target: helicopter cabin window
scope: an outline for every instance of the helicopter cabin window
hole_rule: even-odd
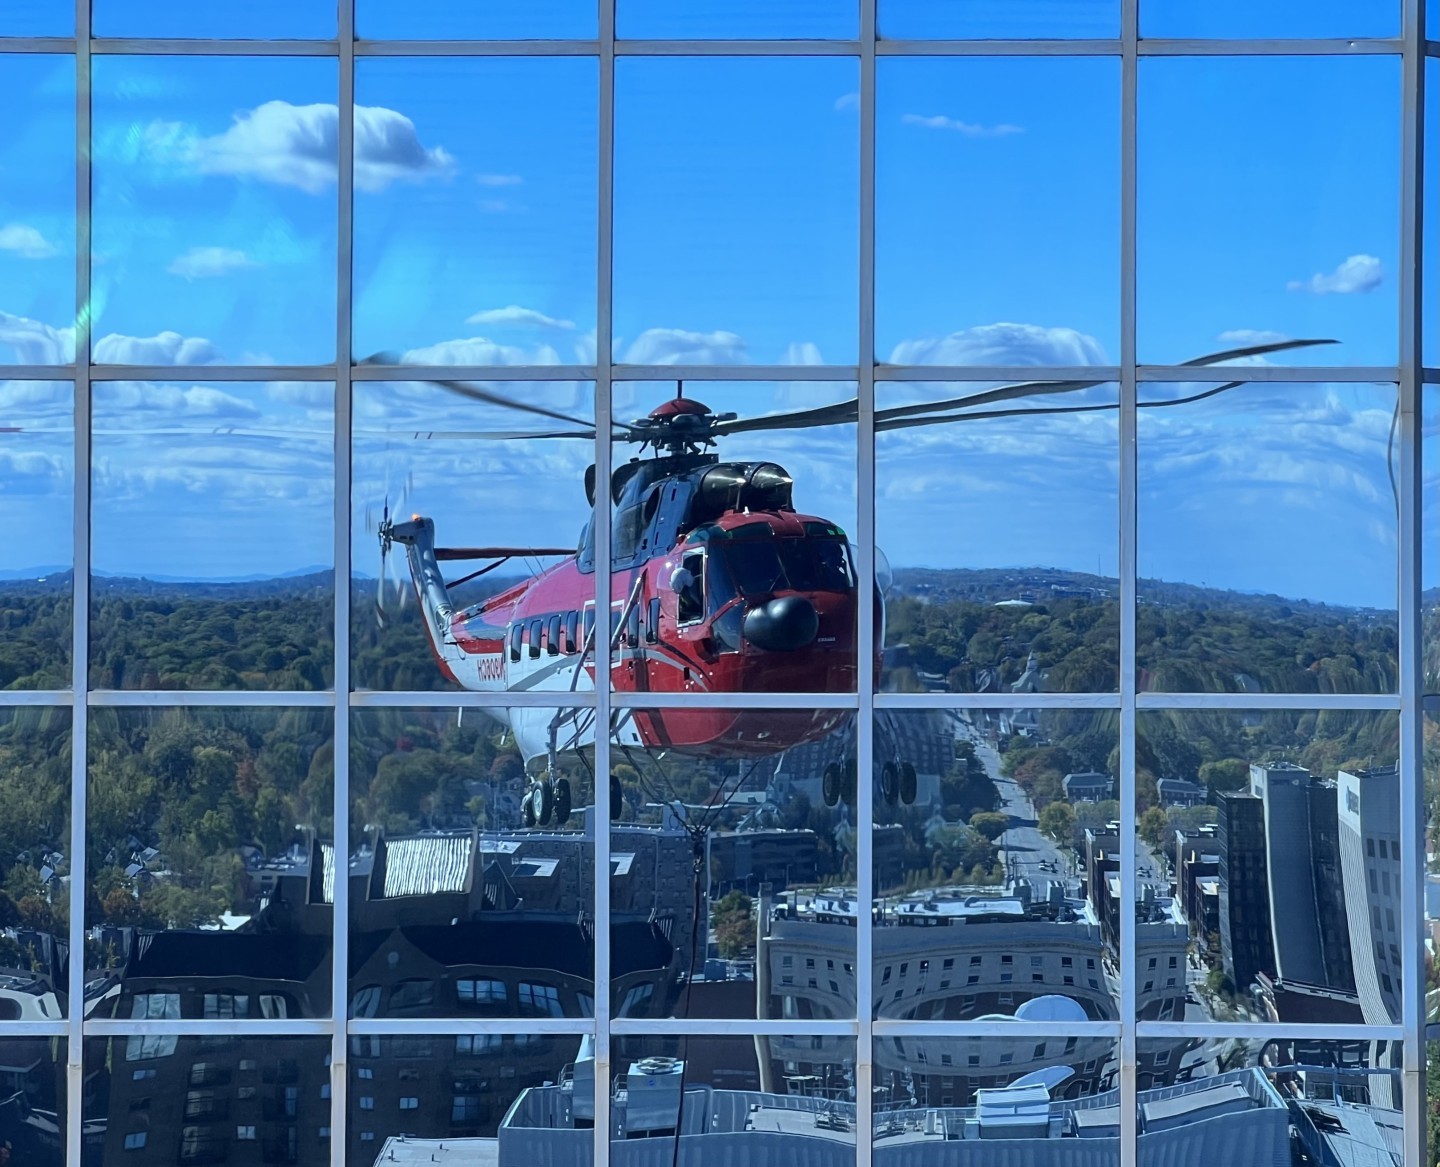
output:
[[[705,556],[703,551],[688,552],[683,556],[681,567],[672,578],[672,584],[677,590],[677,621],[681,624],[693,623],[704,618],[705,610]]]
[[[652,644],[657,642],[659,635],[659,630],[661,615],[661,601],[659,597],[654,597],[649,601],[648,610],[648,617],[646,629],[646,642]]]
[[[579,620],[577,611],[572,610],[567,613],[565,619],[565,638],[564,651],[569,655],[577,652],[581,649],[578,640],[578,626]]]
[[[627,647],[637,647],[640,641],[641,610],[639,604],[632,604],[626,620],[625,635],[625,642]]]
[[[551,655],[558,655],[560,651],[560,638],[561,616],[557,613],[549,617],[546,639],[546,650]]]
[[[540,643],[542,628],[542,621],[538,618],[531,621],[529,625],[529,657],[533,659],[538,658],[541,653]]]
[[[518,662],[521,658],[521,648],[524,636],[525,625],[517,623],[512,626],[510,634],[510,662]]]
[[[592,606],[584,611],[584,637],[586,641],[590,640],[595,626],[595,610]]]

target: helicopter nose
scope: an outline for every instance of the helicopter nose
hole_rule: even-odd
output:
[[[771,600],[748,610],[743,618],[742,631],[745,639],[759,648],[769,651],[790,651],[806,647],[814,641],[819,631],[819,615],[810,600],[801,595],[790,595]]]

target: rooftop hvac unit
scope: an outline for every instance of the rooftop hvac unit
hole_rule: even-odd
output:
[[[631,1064],[627,1077],[627,1091],[625,1117],[625,1132],[674,1130],[679,1122],[682,1080],[684,1063],[676,1058],[658,1056],[645,1058]]]

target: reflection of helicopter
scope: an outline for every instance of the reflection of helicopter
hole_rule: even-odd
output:
[[[436,662],[450,680],[472,691],[570,692],[594,689],[596,635],[609,637],[611,685],[618,692],[669,694],[853,692],[861,661],[878,670],[883,639],[883,606],[876,596],[875,640],[862,654],[857,643],[858,580],[850,544],[836,523],[793,509],[791,476],[774,462],[723,462],[711,450],[719,438],[742,433],[856,423],[856,401],[754,419],[716,413],[682,393],[674,397],[632,424],[614,423],[611,439],[655,452],[617,467],[612,476],[611,573],[608,622],[596,620],[595,467],[585,474],[591,513],[577,548],[437,547],[431,518],[392,521],[387,510],[378,528],[383,558],[393,543],[403,545]],[[691,708],[627,709],[610,729],[619,747],[722,759],[760,759],[826,737],[854,720],[843,710]],[[531,772],[545,766],[524,800],[526,822],[563,822],[571,811],[569,783],[553,777],[556,755],[594,746],[593,710],[514,707],[490,712],[507,722]],[[998,403],[1095,387],[1102,379],[1016,383],[934,403],[875,410],[876,432],[982,418],[1116,409],[1110,404],[983,409]],[[440,380],[440,385],[468,397],[538,415],[569,427],[526,433],[421,435],[538,440],[595,438],[592,423],[468,384]],[[448,590],[517,556],[565,556],[564,561],[471,607],[457,607]],[[880,792],[888,803],[916,798],[915,767],[896,757],[877,764]],[[857,766],[851,748],[845,760],[826,766],[822,787],[826,804],[855,803]],[[1292,340],[1228,350],[1187,362],[1193,367],[1329,342]],[[452,560],[494,560],[489,566],[447,584],[439,564]],[[1144,407],[1181,404],[1241,383],[1235,382],[1187,398],[1143,403]],[[619,783],[610,778],[611,814],[620,809]]]

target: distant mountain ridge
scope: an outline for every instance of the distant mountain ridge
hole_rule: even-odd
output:
[[[1118,578],[1048,567],[985,568],[981,569],[902,567],[893,569],[894,585],[901,593],[919,598],[962,599],[988,603],[1025,598],[1037,603],[1088,592],[1095,599],[1115,600],[1119,592]],[[168,575],[136,576],[94,573],[93,593],[165,596],[228,600],[306,592],[333,587],[334,571],[316,565],[281,574],[211,579],[188,579]],[[1260,615],[1283,607],[1295,613],[1361,616],[1393,614],[1394,610],[1322,602],[1268,594],[1141,578],[1138,582],[1140,603],[1166,606],[1223,607]],[[41,567],[0,571],[0,590],[22,593],[68,590],[74,577],[71,568]],[[357,571],[350,577],[355,590],[373,592],[377,578]],[[1422,592],[1422,604],[1428,608],[1440,603],[1440,587]],[[522,577],[506,577],[506,585]]]

